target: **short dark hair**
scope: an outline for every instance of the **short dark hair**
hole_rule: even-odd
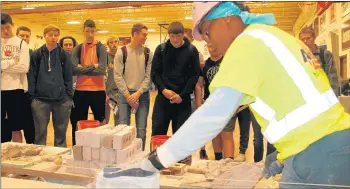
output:
[[[1,13],[1,25],[9,23],[9,24],[13,25],[13,23],[12,19],[10,15],[6,13]]]
[[[89,19],[85,21],[83,27],[84,25],[84,29],[85,27],[96,28],[96,25],[94,21],[90,19]]]
[[[143,30],[141,29],[145,29],[148,30],[148,27],[143,24],[139,23],[135,24],[134,24],[131,30],[131,35],[133,36],[135,32],[137,33],[141,31]]]
[[[31,32],[30,28],[29,28],[25,26],[21,26],[17,28],[16,35],[18,35],[20,31],[27,31],[31,33]]]
[[[308,27],[304,27],[300,32],[299,35],[302,34],[311,34],[314,38],[316,35],[314,29],[310,26],[306,26]]]
[[[243,2],[233,2],[237,7],[238,5],[238,7],[241,11],[245,11],[250,12],[250,10],[248,6]]]
[[[75,40],[76,39],[70,36],[66,36],[62,38],[59,40],[59,44],[62,48],[63,47],[63,43],[65,39],[71,39],[73,42],[73,49],[76,45],[77,47],[77,41]]]
[[[184,29],[185,31],[183,24],[181,22],[177,21],[170,23],[169,27],[168,28],[168,34],[175,34],[184,33]]]

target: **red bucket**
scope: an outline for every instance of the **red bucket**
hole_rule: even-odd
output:
[[[163,135],[155,135],[157,136],[152,136],[151,139],[151,150],[153,151],[160,146],[166,142],[171,136]]]
[[[82,120],[77,122],[78,130],[82,130],[88,128],[95,128],[100,126],[100,122],[97,120]]]

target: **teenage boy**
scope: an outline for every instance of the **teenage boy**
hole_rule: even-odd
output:
[[[56,26],[50,24],[44,28],[43,34],[46,42],[43,46],[33,52],[31,60],[29,75],[29,91],[32,101],[32,109],[35,127],[35,144],[46,145],[47,131],[48,124],[50,120],[50,114],[52,113],[53,126],[54,130],[54,146],[61,147],[66,147],[66,133],[68,125],[72,104],[72,65],[70,56],[68,52],[58,45],[58,41],[60,34],[60,29]]]
[[[76,129],[77,123],[80,120],[87,120],[89,107],[90,107],[94,115],[94,119],[102,123],[105,116],[105,101],[106,97],[105,86],[105,80],[104,78],[106,73],[107,59],[107,52],[103,44],[95,39],[96,27],[94,20],[86,20],[83,26],[84,42],[73,49],[72,55],[73,75],[77,76],[76,88],[74,94],[73,100],[74,102],[74,106],[72,110],[72,128]],[[75,144],[75,132],[73,138],[73,144]]]
[[[119,91],[119,100],[118,104],[119,114],[119,120],[121,124],[126,124],[130,125],[131,110],[137,111],[135,113],[137,132],[137,137],[142,139],[143,145],[143,150],[145,147],[146,137],[147,119],[149,112],[150,97],[149,92],[151,82],[150,75],[153,55],[148,48],[143,46],[147,39],[148,31],[147,33],[148,28],[142,24],[136,24],[131,28],[132,39],[130,45],[124,46],[118,51],[114,61],[114,79]]]
[[[35,129],[34,122],[31,109],[31,103],[30,96],[26,90],[25,93],[25,97],[26,105],[23,110],[24,111],[23,118],[26,124],[24,125],[23,132],[25,139],[27,144],[34,144],[35,140]],[[31,32],[30,28],[29,28],[25,26],[21,26],[17,28],[16,35],[23,40],[29,45],[30,42]],[[29,49],[29,53],[30,57],[33,52],[33,49]],[[28,72],[27,74],[27,78],[29,79],[28,76]]]
[[[10,15],[1,12],[1,60],[2,58],[1,65],[1,121],[3,124],[1,127],[1,142],[13,141],[14,142],[22,142],[22,135],[21,131],[25,123],[22,117],[24,113],[23,109],[25,102],[25,96],[24,91],[28,90],[27,74],[29,67],[29,49],[27,43],[22,40],[18,37],[14,35],[13,30],[14,24]]]

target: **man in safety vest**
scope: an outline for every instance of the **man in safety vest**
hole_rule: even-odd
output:
[[[240,105],[248,104],[262,127],[262,131],[267,140],[276,147],[278,154],[270,154],[265,163],[264,175],[266,178],[282,172],[282,178],[280,182],[280,188],[320,188],[325,185],[332,188],[341,185],[350,186],[350,117],[338,101],[320,64],[310,51],[302,42],[285,32],[271,25],[276,23],[273,14],[254,14],[246,12],[244,3],[228,2],[195,2],[193,7],[194,35],[195,39],[206,41],[209,48],[214,48],[225,55],[219,71],[210,85],[211,95],[206,101],[184,124],[173,137],[149,155],[147,159],[138,162],[137,166],[143,170],[156,172],[184,158],[192,153],[220,133]]]

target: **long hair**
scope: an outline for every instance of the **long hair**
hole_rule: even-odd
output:
[[[73,42],[73,48],[77,46],[77,41],[75,40],[76,39],[70,36],[66,36],[62,38],[59,40],[59,44],[62,48],[63,46],[63,41],[66,39],[71,39]]]

